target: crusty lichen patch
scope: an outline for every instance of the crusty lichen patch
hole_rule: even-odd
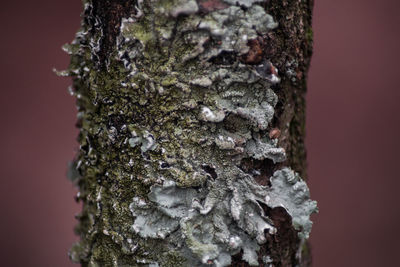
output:
[[[285,168],[274,173],[271,179],[271,187],[261,186],[255,183],[252,177],[248,175],[243,175],[240,171],[224,174],[224,177],[208,183],[200,189],[190,188],[179,188],[174,181],[166,181],[161,185],[153,185],[148,196],[149,202],[136,197],[129,207],[135,219],[132,230],[144,238],[154,238],[167,239],[170,244],[184,248],[185,253],[190,253],[185,258],[192,259],[196,258],[204,264],[215,263],[216,266],[226,266],[230,264],[230,256],[243,251],[243,258],[251,265],[258,265],[258,245],[266,242],[264,231],[273,234],[277,231],[272,222],[265,214],[260,204],[265,204],[272,208],[279,207],[284,207],[291,216],[295,228],[299,230],[301,238],[308,238],[312,223],[309,219],[310,214],[316,210],[316,202],[310,200],[306,184],[291,169]],[[191,259],[191,266],[197,266],[199,262]]]
[[[232,262],[231,256],[242,252],[242,259],[252,266],[259,265],[258,250],[267,241],[264,233],[275,234],[276,228],[262,206],[283,207],[292,218],[293,227],[298,230],[300,238],[307,238],[311,229],[310,214],[316,210],[315,202],[310,200],[307,186],[289,167],[276,171],[267,186],[258,185],[253,176],[260,171],[246,172],[239,166],[244,159],[267,160],[284,165],[286,158],[285,150],[279,146],[279,138],[273,138],[271,125],[278,99],[271,86],[279,81],[278,71],[267,58],[256,64],[247,64],[239,60],[250,52],[249,41],[265,35],[278,26],[272,17],[262,7],[263,0],[235,1],[156,0],[139,1],[134,8],[135,14],[121,19],[119,35],[115,41],[115,51],[108,56],[106,67],[98,63],[103,35],[91,1],[86,2],[82,28],[71,45],[64,47],[73,56],[68,74],[74,77],[74,94],[77,98],[81,148],[70,173],[80,189],[78,199],[84,202],[78,230],[82,240],[71,251],[71,259],[94,266],[200,266],[204,265],[227,266]]]

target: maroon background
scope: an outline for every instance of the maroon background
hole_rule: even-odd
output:
[[[311,237],[315,267],[345,266],[395,266],[400,245],[399,239],[400,213],[398,193],[400,182],[396,164],[400,150],[399,133],[400,124],[397,106],[400,99],[399,78],[400,18],[398,14],[400,2],[396,0],[377,1],[373,0],[316,0],[314,12],[315,50],[310,73],[307,115],[307,139],[311,196],[319,202],[320,214],[312,217],[315,222]],[[79,0],[2,2],[0,9],[0,69],[1,73],[0,116],[0,158],[1,169],[0,188],[0,266],[72,266],[67,257],[67,250],[77,238],[73,235],[74,217],[81,207],[72,200],[76,191],[65,176],[67,162],[72,159],[77,147],[75,123],[76,115],[74,99],[66,93],[70,80],[56,77],[51,71],[52,67],[66,68],[69,58],[59,49],[62,44],[71,40],[79,26],[81,4]]]

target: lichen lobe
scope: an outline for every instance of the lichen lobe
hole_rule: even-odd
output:
[[[266,243],[264,232],[274,235],[277,230],[260,205],[261,203],[271,208],[283,207],[292,218],[294,228],[298,230],[300,238],[308,238],[311,227],[310,214],[316,211],[316,202],[310,200],[307,186],[292,170],[285,168],[275,172],[271,179],[271,187],[261,186],[255,183],[252,177],[246,176],[236,179],[225,177],[214,182],[201,189],[187,188],[180,188],[172,181],[167,181],[162,185],[153,185],[149,194],[149,202],[145,204],[140,200],[136,199],[131,205],[131,211],[136,218],[132,228],[136,232],[143,237],[169,239],[168,243],[180,247],[185,247],[187,252],[186,258],[191,259],[190,263],[194,266],[213,263],[217,266],[228,266],[231,261],[231,256],[243,251],[243,260],[247,261],[251,266],[257,266],[259,245]],[[183,236],[182,241],[175,236]]]

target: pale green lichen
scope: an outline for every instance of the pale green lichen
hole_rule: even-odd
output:
[[[272,208],[279,207],[283,207],[292,218],[293,227],[300,231],[299,237],[307,239],[311,231],[312,223],[309,215],[317,211],[317,205],[316,201],[311,201],[310,199],[309,190],[306,184],[299,176],[299,175],[288,168],[283,169],[275,172],[273,176],[270,178],[271,184],[270,194],[268,196],[267,205]]]
[[[133,147],[138,146],[136,145],[141,145],[140,148],[143,153],[148,151],[149,150],[154,150],[157,146],[155,139],[153,135],[146,131],[144,131],[139,137],[135,131],[133,131],[132,134],[132,139],[131,137],[128,141],[130,146]]]
[[[277,147],[277,140],[272,140],[267,137],[265,138],[268,142],[264,142],[257,138],[255,140],[251,140],[247,142],[246,147],[246,151],[249,156],[253,158],[258,160],[269,159],[273,161],[274,163],[283,162],[286,158],[285,150],[281,147]]]
[[[258,245],[266,242],[264,231],[274,234],[276,230],[272,223],[265,214],[259,203],[267,205],[272,208],[279,207],[284,207],[291,216],[294,227],[299,230],[301,238],[308,238],[311,227],[310,214],[316,211],[316,202],[310,200],[307,186],[295,173],[287,167],[274,173],[271,179],[271,187],[257,185],[249,175],[237,176],[242,174],[238,171],[226,174],[225,177],[217,179],[213,182],[208,182],[206,186],[200,189],[190,188],[179,188],[174,181],[166,181],[161,185],[153,185],[148,196],[150,203],[145,201],[135,198],[130,207],[133,214],[136,218],[132,227],[134,231],[144,238],[158,238],[165,239],[179,247],[187,247],[186,251],[192,253],[187,258],[192,259],[193,266],[212,262],[217,266],[226,266],[230,264],[230,256],[243,250],[243,259],[251,265],[257,265],[257,255]],[[176,238],[183,235],[183,239]],[[197,256],[198,262],[194,260]]]

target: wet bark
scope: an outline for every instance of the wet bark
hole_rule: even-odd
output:
[[[306,180],[306,155],[304,143],[306,78],[312,52],[312,0],[271,0],[261,1],[184,0],[178,1],[95,0],[86,2],[82,18],[82,28],[77,34],[76,40],[64,49],[71,54],[71,64],[67,72],[73,79],[73,93],[77,99],[80,149],[70,168],[69,178],[80,188],[77,200],[84,204],[76,231],[82,239],[71,250],[70,255],[73,261],[90,266],[256,266],[311,266],[311,254],[307,239],[307,221],[299,226],[292,210],[263,200],[273,189],[273,176],[278,180],[284,167],[294,177],[293,170]],[[268,225],[261,229],[262,236],[252,225],[257,223],[246,220],[248,209],[254,209]],[[270,16],[273,20],[258,24],[251,16]],[[311,212],[316,210],[306,196],[302,200]],[[243,44],[231,44],[231,38],[247,38]],[[223,226],[214,221],[217,215],[227,224]],[[168,193],[172,195],[191,197],[168,199]],[[246,208],[236,210],[232,203]],[[240,26],[247,21],[254,26]],[[239,239],[238,245],[226,240],[235,240]],[[200,199],[198,206],[192,199]],[[257,257],[249,256],[254,251]]]

